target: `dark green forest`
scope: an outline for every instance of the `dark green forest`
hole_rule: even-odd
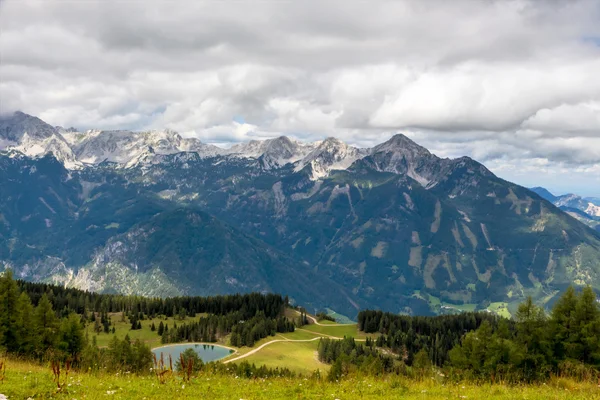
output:
[[[357,369],[369,373],[398,373],[430,370],[433,365],[449,374],[469,379],[496,380],[514,382],[543,380],[553,375],[568,376],[583,379],[598,378],[600,367],[600,306],[592,288],[586,287],[579,294],[570,286],[556,303],[549,315],[529,298],[520,305],[514,319],[510,320],[485,313],[470,313],[433,317],[413,317],[367,310],[359,313],[359,329],[368,333],[382,333],[376,340],[367,339],[365,344],[355,342],[351,337],[341,341],[323,339],[319,346],[319,357],[321,361],[332,364],[331,377],[336,380],[346,371]]]

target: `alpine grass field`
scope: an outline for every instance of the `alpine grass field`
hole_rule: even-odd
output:
[[[251,379],[205,372],[185,383],[180,376],[175,375],[160,385],[154,376],[137,376],[128,374],[71,372],[65,379],[66,383],[64,390],[58,392],[49,367],[8,358],[5,376],[0,386],[0,391],[10,399],[162,399],[166,398],[181,399],[338,399],[419,399],[472,399],[585,400],[600,399],[600,388],[596,382],[580,383],[567,379],[555,378],[544,384],[522,385],[511,385],[464,382],[446,382],[440,377],[434,378],[412,379],[388,376],[383,378],[367,377],[355,377],[339,382],[329,382],[310,377]],[[279,357],[275,353],[271,359]]]

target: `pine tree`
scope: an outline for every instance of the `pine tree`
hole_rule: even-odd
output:
[[[10,352],[18,351],[17,322],[19,313],[17,309],[17,305],[19,296],[19,291],[16,282],[13,280],[12,271],[7,270],[0,279],[0,345],[6,348]]]
[[[574,325],[576,330],[575,335],[579,345],[578,358],[585,363],[594,364],[600,364],[600,309],[596,300],[596,296],[592,288],[587,286],[582,291],[578,299],[574,314]]]
[[[574,358],[574,354],[573,339],[577,339],[573,336],[575,325],[575,310],[577,306],[578,298],[574,289],[571,285],[554,305],[551,316],[551,327],[553,342],[553,349],[554,357],[559,359],[570,358]]]
[[[35,327],[33,318],[34,311],[33,306],[29,297],[25,292],[22,292],[18,299],[17,306],[18,314],[16,330],[18,340],[19,352],[23,354],[30,355],[34,352],[35,347],[34,328]]]
[[[80,322],[80,318],[75,313],[71,313],[68,317],[62,320],[60,331],[61,338],[60,341],[60,347],[63,352],[70,356],[74,357],[80,353],[83,350],[84,340],[83,328]]]
[[[38,305],[35,310],[34,315],[34,320],[37,343],[39,344],[39,349],[42,353],[55,346],[57,340],[58,326],[58,321],[47,295],[45,293],[41,298]]]

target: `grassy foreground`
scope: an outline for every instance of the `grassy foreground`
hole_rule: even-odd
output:
[[[252,380],[220,375],[202,374],[186,384],[177,376],[172,377],[166,384],[160,385],[154,376],[137,377],[132,375],[73,373],[69,376],[65,389],[58,394],[49,369],[38,365],[9,359],[5,379],[0,385],[0,393],[11,399],[111,399],[162,399],[166,398],[185,399],[338,399],[520,399],[538,400],[569,399],[581,400],[600,399],[600,387],[594,383],[577,383],[562,379],[551,381],[546,384],[526,386],[482,385],[478,386],[472,383],[458,384],[444,384],[433,380],[411,381],[397,377],[375,378],[349,378],[339,383],[332,383],[302,378],[278,378]]]

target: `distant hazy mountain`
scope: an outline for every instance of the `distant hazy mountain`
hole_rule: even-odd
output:
[[[173,131],[132,132],[118,131],[81,131],[48,127],[36,118],[19,114],[2,124],[6,150],[0,156],[0,266],[13,268],[23,279],[51,281],[92,290],[157,295],[222,293],[255,290],[281,292],[314,308],[329,307],[352,317],[359,308],[374,307],[397,312],[425,314],[461,310],[514,308],[527,294],[546,304],[569,284],[600,286],[600,234],[580,222],[534,192],[496,177],[483,165],[469,158],[441,159],[401,134],[371,149],[358,149],[332,137],[316,143],[301,143],[285,137],[246,143],[223,149],[181,137]],[[19,152],[25,131],[40,132],[38,140],[59,135],[74,155],[76,167],[67,160]]]
[[[540,187],[536,187],[531,189],[542,197],[551,202],[575,218],[591,227],[600,231],[600,199],[590,197],[586,198],[573,194],[568,194],[557,196],[554,195],[544,188]]]

